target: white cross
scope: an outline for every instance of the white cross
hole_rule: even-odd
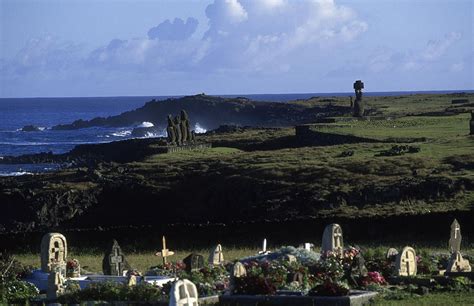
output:
[[[120,265],[123,261],[123,256],[122,256],[118,254],[118,250],[116,247],[114,250],[114,255],[110,257],[110,262],[115,265],[115,268],[117,272],[117,275],[121,276],[120,275]]]

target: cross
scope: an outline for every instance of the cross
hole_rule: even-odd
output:
[[[266,237],[263,241],[262,247],[262,251],[259,251],[259,254],[264,255],[268,254],[270,252],[267,252],[267,242]]]
[[[114,248],[114,255],[110,256],[110,263],[115,265],[115,268],[117,272],[117,275],[120,276],[120,265],[123,261],[123,256],[119,255],[118,250],[117,248]]]
[[[334,247],[337,248],[341,248],[342,246],[342,233],[338,230],[336,229],[334,233]]]
[[[59,261],[60,251],[59,242],[57,241],[55,241],[53,247],[51,249],[51,253],[55,254],[54,255],[54,259],[55,261]]]
[[[410,255],[409,252],[406,252],[406,257],[405,261],[407,269],[407,274],[410,275],[411,275],[411,267],[410,263],[411,263],[410,259]]]
[[[162,243],[163,249],[159,252],[155,253],[156,256],[161,256],[163,261],[163,265],[166,265],[167,263],[166,257],[174,255],[174,253],[173,251],[169,251],[166,247],[166,240],[164,235],[162,238]]]
[[[457,239],[458,238],[458,234],[460,231],[460,227],[458,223],[456,223],[455,226],[454,231],[455,229],[454,234],[454,239]]]

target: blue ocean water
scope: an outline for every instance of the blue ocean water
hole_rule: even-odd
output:
[[[131,138],[131,131],[133,127],[107,128],[98,127],[67,131],[56,131],[49,129],[54,125],[70,123],[78,119],[88,120],[97,117],[105,117],[119,114],[125,111],[136,109],[152,99],[163,100],[172,96],[142,96],[138,97],[105,97],[51,98],[6,98],[0,99],[0,156],[14,156],[44,152],[62,153],[67,152],[79,144],[109,142]],[[279,94],[235,95],[223,95],[227,97],[246,97],[253,100],[283,102],[298,99],[305,99],[315,96],[325,97],[334,96],[349,96],[353,93],[313,93]],[[56,169],[57,165],[0,165],[0,175],[18,175],[35,172]],[[456,91],[438,91],[434,92],[391,92],[365,93],[366,96],[386,96],[421,93],[450,93]],[[26,125],[33,125],[41,127],[42,131],[36,132],[24,132],[19,130]]]

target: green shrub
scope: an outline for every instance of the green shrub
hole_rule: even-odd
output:
[[[31,300],[39,295],[39,291],[33,284],[13,278],[9,278],[11,279],[7,279],[3,282],[0,281],[0,303],[17,304],[24,304]]]

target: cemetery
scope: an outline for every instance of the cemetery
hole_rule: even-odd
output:
[[[267,239],[263,240],[261,250],[252,255],[228,260],[225,256],[225,248],[220,243],[210,250],[208,258],[192,252],[182,260],[173,260],[175,252],[169,249],[167,239],[162,236],[162,249],[155,254],[158,264],[145,271],[139,271],[128,261],[117,240],[113,240],[104,252],[101,273],[94,273],[82,268],[80,261],[69,256],[67,238],[59,233],[47,233],[42,237],[39,256],[42,266],[29,269],[13,258],[2,255],[0,265],[3,302],[11,303],[26,302],[36,305],[53,303],[70,304],[97,302],[122,303],[144,303],[158,305],[259,305],[263,303],[274,305],[367,305],[387,300],[451,292],[469,293],[474,287],[474,273],[471,267],[473,257],[463,254],[461,224],[455,219],[446,231],[449,235],[447,252],[435,254],[419,254],[415,248],[407,245],[401,249],[389,248],[384,254],[378,254],[350,245],[344,238],[343,228],[338,224],[328,224],[321,236],[321,246],[318,252],[313,243],[305,242],[296,247],[284,246],[274,249],[268,249]]]

